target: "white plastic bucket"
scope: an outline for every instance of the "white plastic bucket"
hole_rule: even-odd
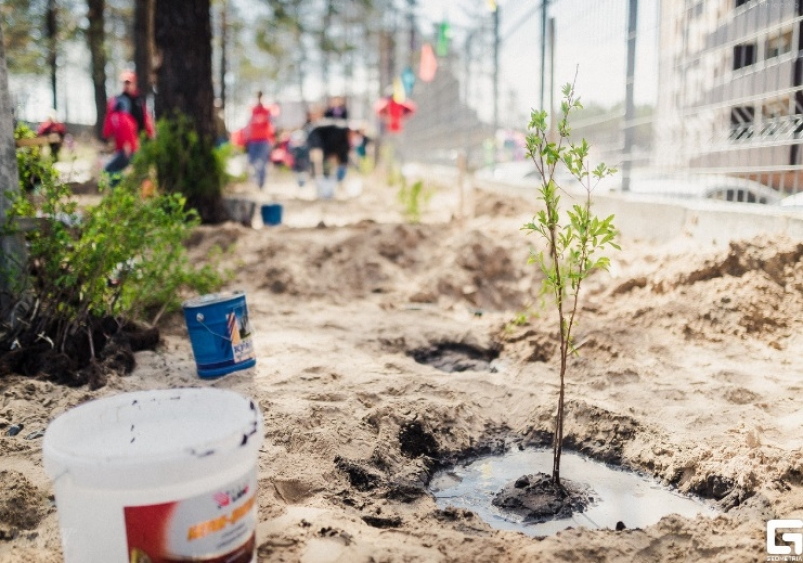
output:
[[[53,481],[65,563],[137,562],[169,563],[178,561],[248,563],[256,561],[255,533],[257,518],[257,459],[262,440],[262,415],[254,401],[228,390],[202,388],[145,391],[125,393],[84,403],[56,418],[47,428],[43,442],[44,469]]]
[[[326,177],[321,177],[316,180],[317,192],[317,197],[320,199],[331,199],[335,196],[336,181],[334,178]]]

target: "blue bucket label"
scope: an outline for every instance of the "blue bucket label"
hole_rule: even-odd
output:
[[[255,358],[255,353],[252,338],[252,332],[247,314],[244,307],[238,316],[236,311],[232,311],[227,314],[227,326],[232,349],[233,360],[235,364],[240,363]]]

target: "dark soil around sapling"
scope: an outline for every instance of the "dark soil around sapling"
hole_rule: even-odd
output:
[[[50,339],[23,331],[10,342],[3,341],[0,347],[0,377],[13,374],[39,378],[71,387],[86,386],[91,389],[98,389],[106,384],[108,376],[113,373],[124,376],[130,374],[136,366],[134,353],[143,350],[154,350],[160,341],[160,333],[157,328],[144,326],[134,323],[120,324],[116,319],[107,317],[93,320],[90,326],[78,331],[67,339],[62,349],[58,349]]]
[[[552,520],[559,520],[569,518],[572,514],[584,512],[589,505],[594,501],[591,491],[587,486],[564,479],[558,485],[553,481],[551,476],[543,473],[538,473],[523,476],[508,484],[493,498],[492,504],[501,510],[521,516],[526,523],[541,523]]]

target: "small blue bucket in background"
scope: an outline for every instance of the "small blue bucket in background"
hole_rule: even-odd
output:
[[[264,225],[279,225],[282,221],[282,205],[278,204],[267,204],[261,206],[261,213]]]
[[[204,378],[215,378],[235,371],[249,368],[255,365],[256,361],[251,328],[244,292],[239,291],[232,294],[209,294],[193,299],[185,301],[182,305],[199,377]]]

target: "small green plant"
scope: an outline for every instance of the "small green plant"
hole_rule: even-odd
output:
[[[591,212],[591,194],[599,180],[616,172],[602,163],[592,170],[588,162],[589,146],[584,138],[579,144],[572,144],[569,114],[582,106],[572,83],[564,86],[557,140],[550,140],[546,111],[532,111],[527,134],[527,154],[535,164],[541,179],[538,198],[544,202],[544,208],[535,215],[532,221],[521,227],[527,234],[536,233],[543,239],[546,250],[532,250],[529,262],[538,264],[543,273],[542,294],[553,299],[558,322],[560,348],[559,393],[553,440],[553,459],[552,482],[560,487],[560,462],[562,450],[565,396],[565,378],[569,353],[575,351],[572,338],[582,283],[595,270],[608,270],[609,258],[597,254],[607,247],[620,249],[615,241],[616,233],[612,215],[601,220]],[[585,192],[583,200],[565,211],[560,208],[560,189],[555,180],[555,170],[561,164],[583,187]]]
[[[54,182],[58,176],[57,171],[53,168],[51,159],[42,154],[42,145],[29,145],[16,148],[16,155],[19,173],[20,188],[24,193],[33,191],[45,182]],[[31,128],[21,123],[16,126],[14,135],[15,141],[27,139],[34,139],[38,136]]]
[[[516,313],[512,320],[507,323],[504,328],[506,332],[513,332],[516,327],[521,327],[526,325],[533,314],[529,307],[526,310]]]
[[[3,335],[5,341],[24,347],[38,340],[48,340],[54,349],[62,353],[68,340],[82,334],[89,335],[98,320],[111,317],[121,326],[140,320],[155,325],[164,312],[179,308],[181,290],[206,293],[222,286],[224,277],[213,263],[197,267],[190,262],[183,243],[199,222],[196,211],[186,209],[182,194],[157,195],[149,198],[142,198],[138,188],[125,181],[113,190],[101,185],[102,199],[97,205],[79,211],[68,187],[57,182],[44,181],[35,202],[24,194],[6,194],[12,202],[6,234],[17,234],[25,223],[36,225],[24,232],[28,253],[28,265],[22,269],[30,274],[17,280],[13,292],[18,300],[36,303],[24,320]]]
[[[406,220],[411,223],[419,223],[423,212],[433,194],[431,190],[426,189],[422,180],[415,181],[412,186],[408,186],[406,179],[402,176],[400,187],[397,196],[399,202],[403,208],[403,214]]]

